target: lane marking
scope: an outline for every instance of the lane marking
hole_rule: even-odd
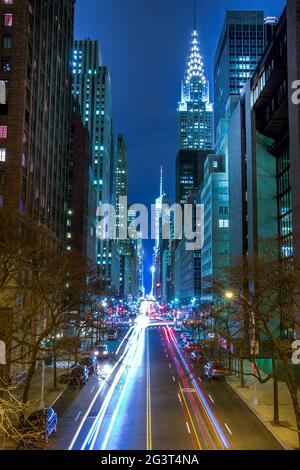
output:
[[[198,379],[201,383],[202,381],[202,380],[199,376]]]
[[[186,422],[187,429],[189,434],[191,434],[191,432],[188,422]]]
[[[172,367],[170,363],[169,362],[169,367],[171,370]]]
[[[213,399],[210,394],[208,395],[213,404],[215,403]]]
[[[226,428],[231,436],[233,435],[229,427],[226,423],[224,423]]]
[[[178,392],[178,398],[181,405],[182,405],[182,402],[180,394]]]
[[[75,420],[75,422],[77,422],[79,418],[82,413],[82,411],[80,411],[77,416]]]
[[[188,414],[190,421],[197,441],[198,447],[201,451],[202,449],[199,439],[198,434],[195,427],[190,411],[185,397],[184,394],[181,384],[179,382],[180,392],[182,397]]]
[[[152,426],[151,405],[151,385],[150,378],[151,380],[150,371],[150,355],[149,338],[148,329],[147,331],[147,384],[147,388],[146,399],[147,405],[146,416],[147,428],[146,433],[147,443],[147,450],[152,450],[153,445],[152,440]]]
[[[176,380],[174,376],[172,377],[175,384]]]
[[[92,394],[95,388],[95,386],[91,389],[90,394]]]

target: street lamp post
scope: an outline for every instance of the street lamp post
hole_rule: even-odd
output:
[[[155,266],[152,266],[151,268],[152,278],[152,282],[151,297],[154,297],[154,291],[155,275],[156,270]]]
[[[259,354],[259,343],[257,339],[256,322],[255,313],[253,310],[251,302],[244,296],[240,294],[237,296],[232,292],[229,291],[225,293],[225,297],[229,300],[231,300],[235,297],[239,297],[247,303],[251,310],[252,332],[252,339],[250,345],[251,356],[253,355],[255,361],[255,357]],[[253,404],[258,406],[257,390],[257,386],[256,382],[255,373],[257,372],[256,367],[254,361],[251,367],[251,371],[254,377],[253,386]]]

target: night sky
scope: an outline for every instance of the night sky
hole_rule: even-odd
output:
[[[112,82],[113,113],[116,131],[123,134],[126,142],[129,168],[129,202],[150,205],[159,194],[159,182],[160,164],[164,167],[164,190],[174,198],[175,188],[175,162],[178,145],[177,120],[177,105],[180,99],[181,81],[184,74],[185,62],[189,47],[190,35],[193,28],[193,0],[77,0],[75,38],[80,39],[95,39],[100,40],[104,65],[110,66]],[[270,16],[279,16],[285,4],[285,0],[198,0],[198,11],[197,20],[201,51],[204,61],[206,74],[211,83],[211,101],[213,101],[212,77],[213,73],[213,59],[223,23],[226,9],[262,9]],[[145,273],[146,289],[150,290],[150,268],[152,253],[152,245],[148,241],[145,245]]]

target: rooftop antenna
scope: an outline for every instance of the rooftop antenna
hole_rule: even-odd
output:
[[[162,199],[163,195],[163,167],[161,166],[160,184],[160,196]]]
[[[197,29],[197,0],[194,0],[194,31],[198,30]]]

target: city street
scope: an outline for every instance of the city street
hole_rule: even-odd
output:
[[[225,382],[207,382],[191,365],[182,351],[172,328],[168,326],[150,326],[146,328],[142,323],[132,331],[126,345],[121,348],[114,374],[105,389],[105,393],[100,393],[80,425],[79,431],[75,435],[69,448],[91,450],[188,450],[281,449],[280,444],[230,388]]]

